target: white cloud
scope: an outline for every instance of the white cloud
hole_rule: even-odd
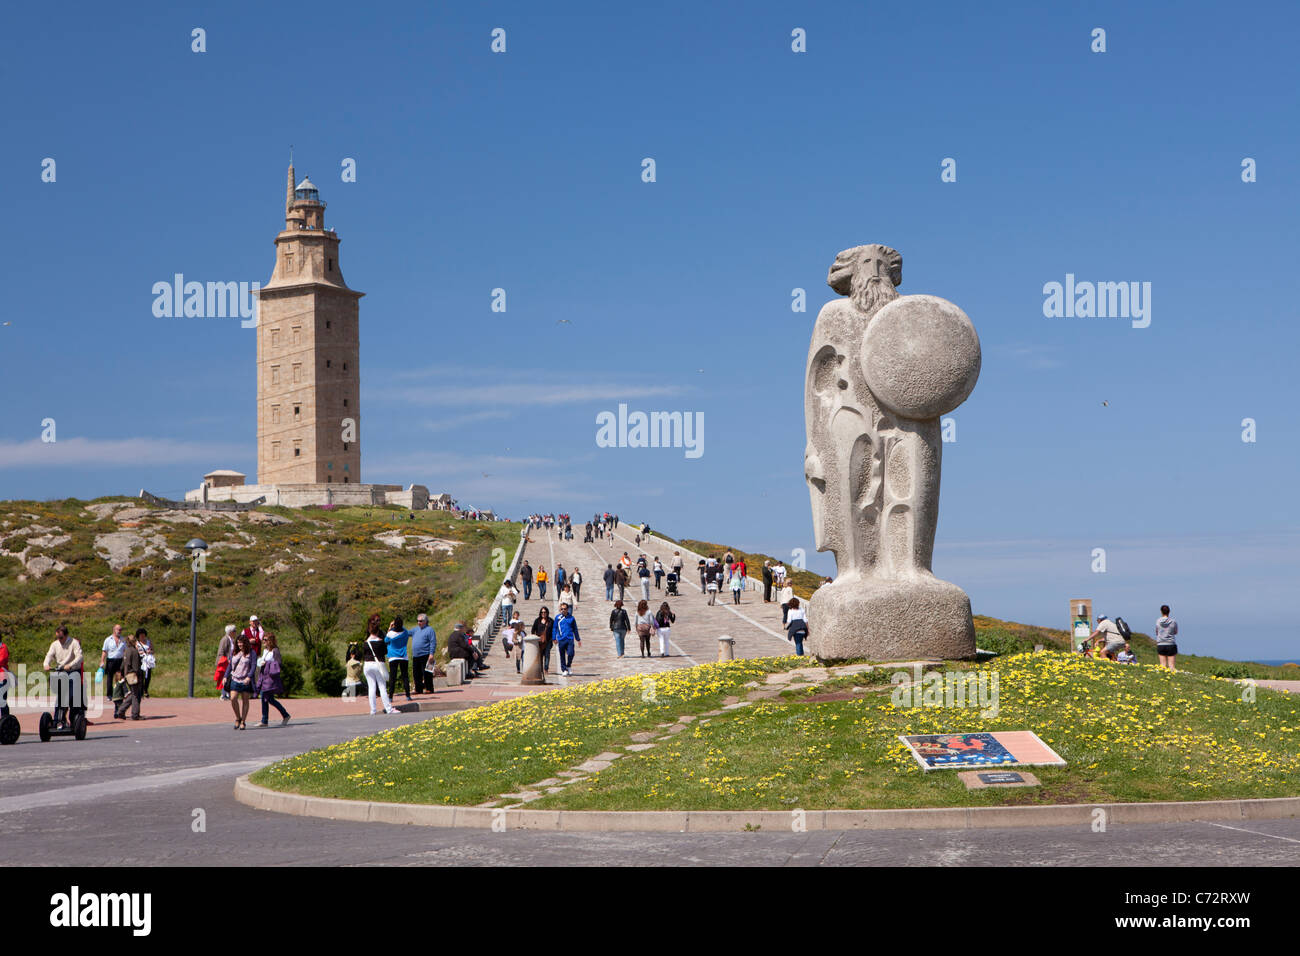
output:
[[[494,409],[460,414],[444,419],[432,420],[420,423],[423,431],[438,432],[486,421],[506,419],[510,418],[512,414],[508,409]]]
[[[95,439],[74,436],[47,443],[35,438],[25,442],[0,442],[0,469],[80,467],[121,468],[200,463],[206,467],[220,467],[222,463],[244,460],[250,451],[248,445],[191,442],[162,438]]]

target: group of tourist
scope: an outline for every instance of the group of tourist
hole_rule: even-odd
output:
[[[537,640],[543,672],[548,674],[551,669],[552,650],[558,650],[560,674],[570,677],[577,648],[581,643],[579,628],[569,603],[560,600],[556,614],[552,616],[547,604],[542,606],[529,631]],[[503,648],[507,657],[515,656],[517,672],[521,669],[526,629],[518,611],[513,611],[511,618],[503,628],[502,635]]]
[[[407,700],[413,700],[412,693],[434,693],[434,677],[445,676],[435,659],[438,643],[435,629],[430,625],[427,613],[418,612],[415,629],[406,629],[402,615],[394,616],[385,628],[382,624],[382,616],[377,612],[369,615],[364,638],[347,646],[343,696],[360,696],[362,686],[366,688],[371,715],[377,713],[377,702],[382,704],[383,711],[390,714],[398,712],[392,704],[400,680]],[[478,650],[466,636],[463,622],[458,622],[448,642],[449,658],[465,660],[466,676],[474,677],[487,666]]]
[[[625,641],[627,633],[634,628],[638,637],[641,657],[646,658],[654,656],[651,644],[652,637],[658,636],[660,657],[667,657],[671,646],[671,628],[676,619],[668,602],[661,603],[659,610],[652,614],[649,609],[649,602],[644,598],[637,603],[635,619],[630,621],[622,599],[616,599],[609,619],[609,628],[613,636],[615,653],[618,658],[625,657]]]
[[[1100,615],[1095,629],[1081,645],[1079,650],[1087,657],[1110,660],[1125,664],[1137,664],[1137,659],[1132,649],[1126,625],[1121,626],[1122,618],[1111,619],[1105,615]],[[1162,605],[1155,626],[1155,641],[1158,665],[1176,672],[1178,625],[1168,605]]]
[[[230,701],[235,720],[234,729],[245,730],[251,701],[255,695],[261,699],[261,720],[257,727],[269,726],[269,714],[272,707],[280,714],[282,726],[289,724],[291,716],[277,698],[285,693],[283,678],[283,659],[276,636],[265,629],[255,613],[250,616],[248,625],[240,632],[234,624],[225,626],[223,637],[219,640],[213,680],[220,689],[221,697]]]
[[[553,576],[547,573],[544,564],[534,568],[525,559],[518,570],[517,575],[522,586],[524,600],[531,600],[534,583],[538,589],[540,599],[545,600],[548,583],[553,583],[556,600],[563,601],[571,606],[579,602],[583,578],[580,570],[575,567],[572,572],[567,571],[562,564],[556,564]],[[504,582],[499,591],[502,623],[508,623],[513,606],[519,595],[512,578]]]

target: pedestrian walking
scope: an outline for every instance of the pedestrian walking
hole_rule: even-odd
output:
[[[613,593],[616,575],[612,564],[607,563],[607,567],[603,574],[603,578],[606,589],[606,601],[614,601]]]
[[[733,598],[733,604],[739,605],[743,578],[737,573],[731,574],[730,587]]]
[[[519,570],[518,575],[521,581],[523,588],[523,596],[525,601],[530,600],[533,584],[534,572],[528,561],[524,560],[522,565]]]
[[[398,615],[390,624],[385,639],[387,647],[388,681],[387,689],[390,700],[395,697],[397,682],[399,675],[404,685],[407,699],[412,700],[408,660],[408,644],[411,634],[404,628],[402,618]]]
[[[653,564],[654,584],[656,590],[662,590],[661,582],[665,572],[658,556],[655,556]]]
[[[661,657],[667,657],[671,644],[671,629],[675,621],[675,616],[667,602],[663,602],[655,616],[656,628],[659,638]]]
[[[257,658],[253,651],[248,637],[242,632],[237,639],[235,652],[231,659],[229,674],[229,684],[230,698],[235,718],[234,730],[246,730],[246,719],[254,686],[254,674],[256,667]]]
[[[721,574],[716,568],[710,571],[706,571],[706,576],[705,587],[708,599],[707,603],[711,606],[716,605],[716,600],[720,586],[719,579]]]
[[[531,633],[539,638],[538,649],[542,659],[543,672],[548,674],[553,640],[553,628],[554,622],[548,606],[542,604],[538,616],[533,623]]]
[[[626,569],[620,565],[616,570],[615,575],[615,580],[618,591],[618,600],[625,600],[625,589],[629,582],[629,578]]]
[[[647,600],[641,600],[637,606],[634,624],[639,641],[642,657],[652,657],[653,653],[651,649],[651,639],[656,627],[655,617],[649,611],[649,604]]]
[[[555,642],[560,654],[561,674],[565,676],[570,676],[576,648],[581,642],[577,624],[568,603],[561,602],[554,623],[553,633]]]
[[[519,597],[512,580],[506,580],[499,590],[499,595],[501,599],[500,608],[501,621],[504,625],[510,621],[515,601]]]
[[[387,646],[379,613],[371,614],[367,627],[367,635],[362,646],[363,672],[367,682],[369,703],[371,716],[376,713],[376,693],[380,696],[385,714],[392,714],[397,712],[392,706],[387,687],[389,677],[387,666]]]
[[[650,571],[645,563],[639,563],[637,571],[641,587],[642,597],[643,600],[648,600],[650,595],[650,583],[651,575]]]
[[[226,699],[230,697],[227,678],[230,662],[236,650],[236,633],[238,629],[235,625],[225,625],[224,634],[219,643],[215,665],[215,678],[220,690],[221,699]]]
[[[136,632],[136,643],[141,655],[143,679],[142,697],[149,698],[149,688],[152,674],[156,666],[156,659],[152,643],[148,637],[147,629],[139,628]]]
[[[257,689],[261,698],[261,718],[260,727],[267,727],[269,723],[269,711],[272,706],[280,713],[282,727],[290,722],[290,714],[276,698],[285,693],[282,675],[282,657],[274,634],[266,633],[263,637],[261,654],[258,659],[257,680]]]
[[[557,595],[557,600],[571,608],[574,606],[576,598],[570,582],[566,582],[564,586],[559,591]]]
[[[787,637],[794,643],[796,656],[804,656],[803,643],[808,634],[806,612],[801,606],[798,598],[791,597],[787,611]]]
[[[114,624],[111,633],[105,640],[102,647],[100,668],[103,672],[105,687],[110,697],[115,675],[121,670],[123,657],[126,646],[126,641],[122,634],[122,624]]]
[[[1168,668],[1172,671],[1176,671],[1175,663],[1178,650],[1176,639],[1178,632],[1178,623],[1172,618],[1170,608],[1167,604],[1160,607],[1161,617],[1156,621],[1155,638],[1159,666]]]
[[[525,647],[524,636],[526,632],[526,628],[519,611],[515,609],[509,627],[513,634],[515,649],[515,659],[517,674],[522,672],[521,666]]]
[[[617,657],[622,659],[625,655],[625,639],[627,632],[632,628],[622,600],[617,600],[611,613],[609,626],[614,638],[614,645]]]
[[[125,647],[121,661],[120,675],[125,686],[125,694],[115,708],[114,718],[125,719],[128,706],[131,710],[131,720],[141,720],[140,709],[144,683],[142,658],[135,635],[128,635],[125,639]]]
[[[544,566],[539,564],[536,575],[536,581],[539,592],[540,599],[545,601],[546,593],[546,587],[548,580],[548,576]]]
[[[582,576],[580,570],[575,567],[570,580],[574,595],[575,602],[580,602],[580,590],[582,583]]]

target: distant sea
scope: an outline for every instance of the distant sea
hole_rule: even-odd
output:
[[[1288,663],[1300,663],[1300,658],[1289,660],[1265,660],[1255,661],[1255,663],[1259,663],[1263,665],[1274,666],[1281,666]]]

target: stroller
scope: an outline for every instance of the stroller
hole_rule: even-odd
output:
[[[669,571],[666,577],[666,596],[679,596],[678,587],[678,574],[674,571]]]

